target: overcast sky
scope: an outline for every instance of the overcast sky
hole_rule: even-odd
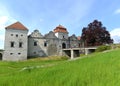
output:
[[[113,40],[116,42],[120,42],[120,0],[0,0],[0,48],[4,49],[4,36],[5,32],[4,27],[5,27],[17,21],[21,22],[23,24],[29,29],[29,33],[33,31],[34,29],[38,29],[43,35],[49,32],[49,31],[53,31],[54,28],[60,24],[67,28],[69,35],[76,34],[76,36],[80,36],[81,34],[82,28],[87,26],[89,23],[96,19],[102,22],[103,26],[105,26],[110,33],[111,33],[111,37],[115,39]]]

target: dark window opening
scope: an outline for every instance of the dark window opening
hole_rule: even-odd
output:
[[[65,47],[66,49],[66,44],[64,42],[62,45],[63,50]]]
[[[47,47],[47,44],[48,43],[44,42],[44,47]]]
[[[13,34],[10,35],[13,36]]]
[[[63,38],[65,38],[64,35]]]
[[[13,53],[10,53],[10,55],[13,55]]]
[[[18,53],[19,56],[21,53]]]
[[[16,34],[16,37],[18,37],[18,34]]]
[[[22,48],[23,44],[22,42],[19,42],[19,48]]]
[[[33,53],[36,54],[36,52]]]
[[[0,60],[2,60],[2,53],[0,53]]]
[[[34,46],[37,46],[37,42],[34,42]]]
[[[23,36],[22,34],[21,36]]]
[[[14,47],[15,43],[13,42],[11,42],[11,47]]]

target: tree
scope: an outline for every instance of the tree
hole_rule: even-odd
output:
[[[106,29],[106,27],[103,27],[102,23],[100,21],[96,20],[95,19],[92,23],[88,24],[88,26],[83,28],[82,30],[82,34],[81,38],[83,41],[86,47],[87,46],[99,46],[100,45],[113,43],[113,40],[111,38],[109,33]]]

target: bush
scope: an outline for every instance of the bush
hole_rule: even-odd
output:
[[[99,46],[96,50],[96,52],[101,52],[106,50],[110,50],[111,48],[111,46],[107,45],[101,45],[103,46]]]

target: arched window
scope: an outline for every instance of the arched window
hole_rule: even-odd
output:
[[[64,43],[62,43],[62,47],[63,49],[66,48],[66,44]]]

